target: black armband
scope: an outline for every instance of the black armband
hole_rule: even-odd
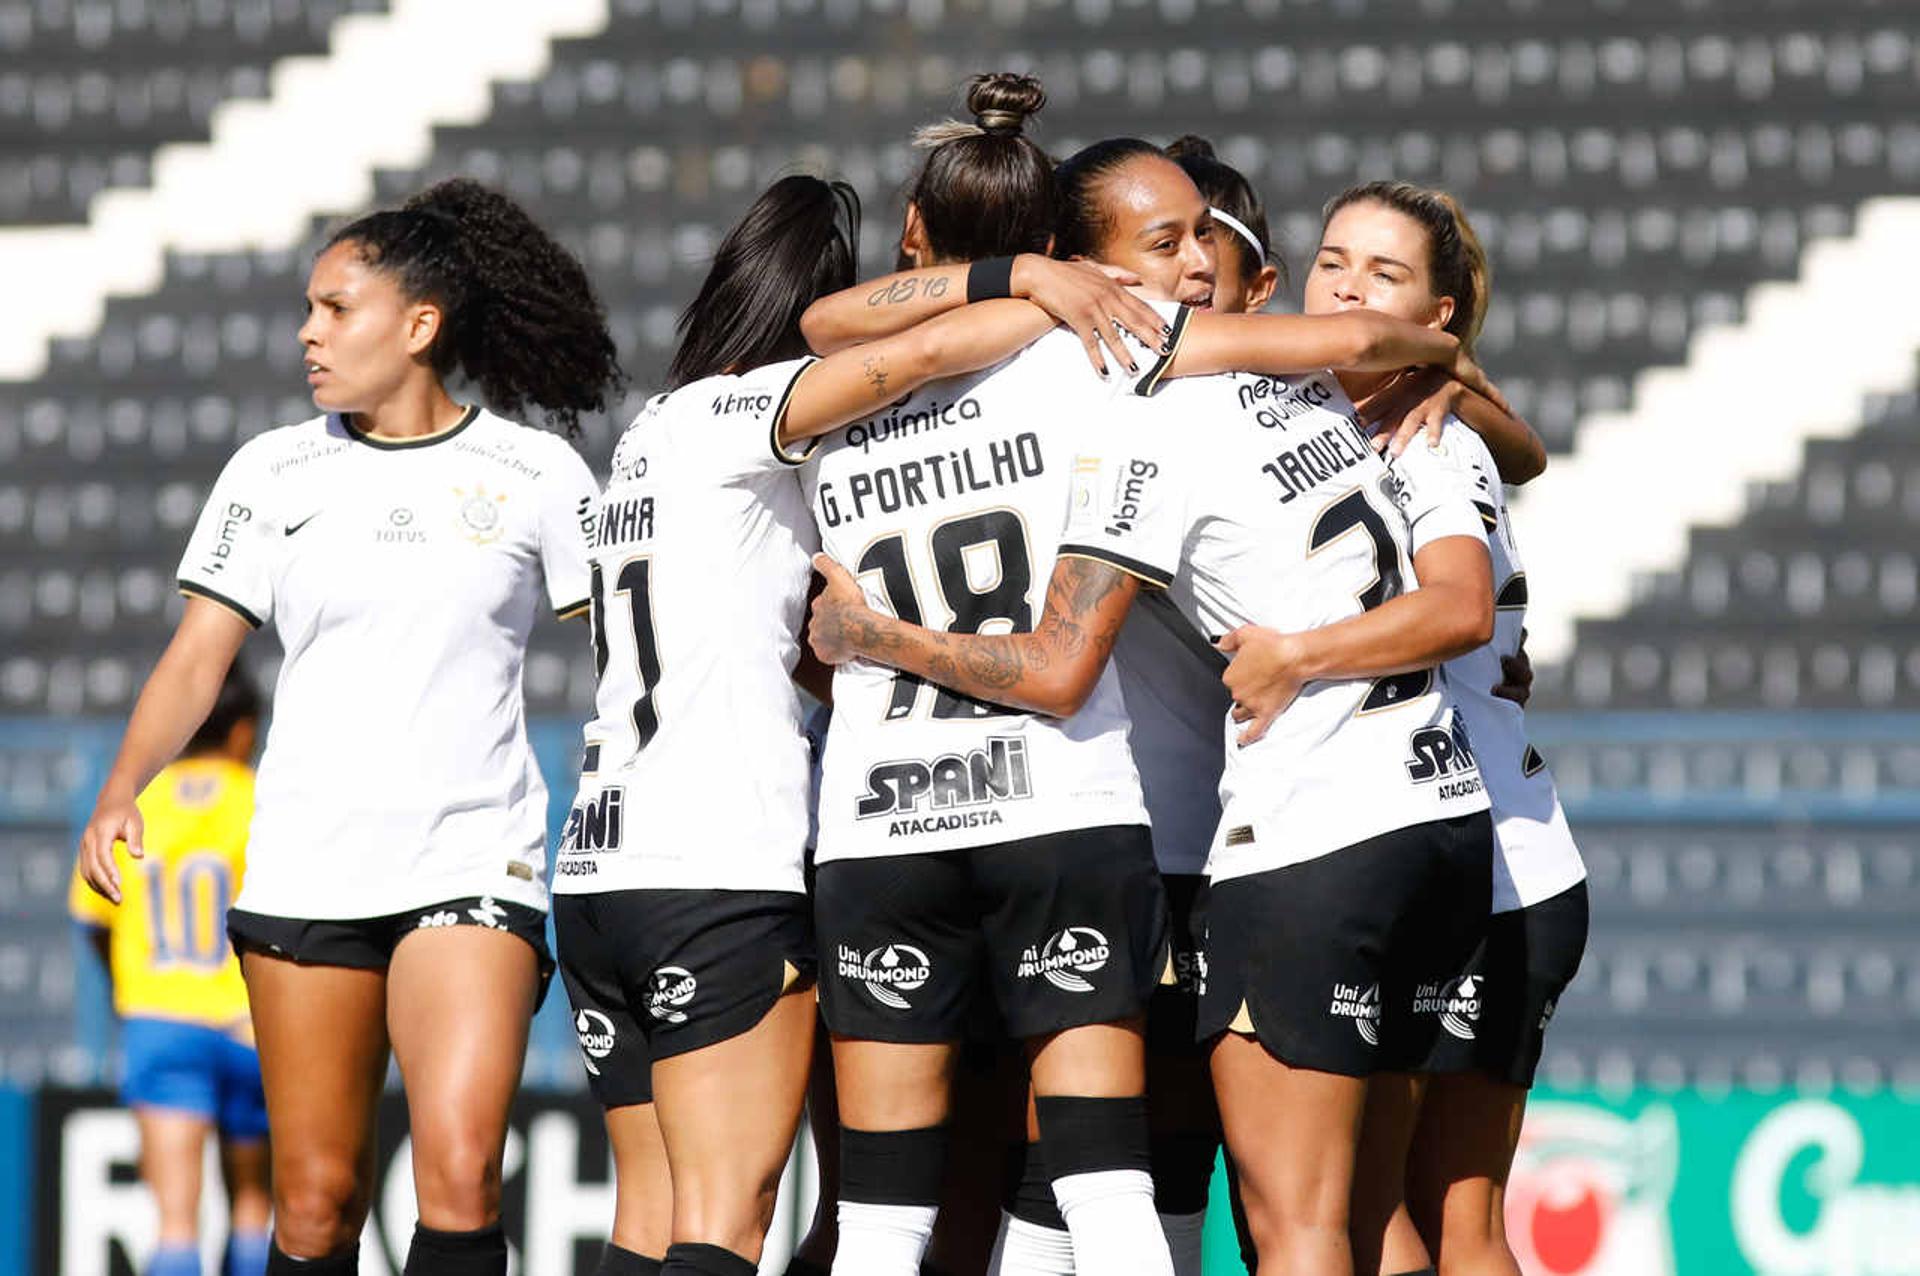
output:
[[[1011,278],[1015,259],[1009,256],[993,258],[975,262],[970,265],[967,280],[967,302],[971,304],[977,302],[1011,297]]]

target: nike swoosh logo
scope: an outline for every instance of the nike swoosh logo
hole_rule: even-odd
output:
[[[286,536],[292,536],[318,516],[318,510],[297,523],[288,525],[283,529]]]

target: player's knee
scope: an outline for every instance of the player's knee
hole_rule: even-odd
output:
[[[718,1246],[735,1252],[757,1251],[772,1221],[779,1186],[778,1172],[757,1182],[742,1182],[737,1170],[728,1175],[723,1164],[720,1174],[683,1174],[675,1177],[673,1194],[674,1234],[677,1239]]]
[[[435,1229],[458,1231],[473,1230],[488,1226],[498,1220],[501,1191],[500,1149],[480,1137],[462,1132],[438,1135],[424,1141],[416,1137],[413,1156],[416,1189],[422,1221]]]
[[[274,1225],[284,1250],[295,1257],[314,1257],[329,1254],[358,1237],[367,1210],[368,1190],[351,1162],[329,1158],[306,1158],[277,1164],[274,1185]]]

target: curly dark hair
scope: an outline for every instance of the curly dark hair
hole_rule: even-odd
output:
[[[371,266],[393,275],[409,300],[431,301],[443,311],[442,327],[429,356],[436,372],[444,378],[458,368],[475,382],[490,405],[507,416],[520,416],[531,404],[569,435],[576,433],[581,412],[603,410],[624,381],[603,309],[580,262],[549,235],[513,200],[472,180],[457,178],[440,182],[408,199],[401,207],[365,215],[334,231],[324,248],[351,242]]]

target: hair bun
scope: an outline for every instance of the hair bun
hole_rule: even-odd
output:
[[[1187,133],[1165,147],[1165,153],[1171,158],[1177,160],[1190,157],[1207,160],[1217,160],[1217,155],[1210,141],[1198,135]]]
[[[1046,93],[1038,80],[1031,76],[1007,72],[976,75],[969,84],[966,99],[966,107],[982,130],[990,134],[1022,133],[1027,118],[1039,112],[1047,101]]]

